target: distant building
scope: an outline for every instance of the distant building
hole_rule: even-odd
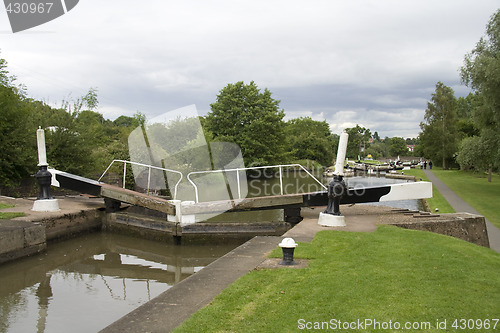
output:
[[[415,145],[407,145],[407,149],[411,152],[413,152],[415,147]]]

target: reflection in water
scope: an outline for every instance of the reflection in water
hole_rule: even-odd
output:
[[[85,235],[80,238],[49,245],[47,253],[0,266],[0,332],[89,332],[98,331],[132,310],[163,292],[171,286],[197,271],[234,248],[238,244],[217,246],[177,246],[119,235],[103,233]]]
[[[46,323],[48,306],[53,294],[52,293],[52,289],[50,283],[51,275],[47,274],[45,278],[39,285],[36,292],[36,296],[38,299],[38,303],[39,309],[37,327],[37,332],[45,332]]]

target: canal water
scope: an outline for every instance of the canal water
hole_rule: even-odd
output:
[[[46,253],[5,264],[0,266],[0,332],[96,332],[158,295],[185,278],[198,271],[213,261],[235,248],[239,244],[211,246],[207,245],[187,246],[175,246],[153,241],[102,232],[85,235],[76,239],[50,244]]]

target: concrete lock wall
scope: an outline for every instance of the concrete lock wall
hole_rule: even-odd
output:
[[[0,226],[0,263],[1,263],[38,253],[46,249],[46,240],[45,225],[38,223],[20,222],[13,225],[7,225],[3,222]]]
[[[485,219],[483,216],[466,213],[455,213],[451,214],[443,214],[438,217],[429,218],[430,220],[403,221],[392,224],[402,228],[432,232],[454,237],[485,247],[489,247],[489,242]]]
[[[44,223],[46,230],[46,235],[47,241],[63,238],[70,238],[81,233],[86,232],[100,230],[106,218],[105,212],[101,210],[88,210],[70,214],[65,214],[57,218],[53,218],[41,220],[40,223]]]
[[[24,212],[25,216],[14,218],[10,220],[0,220],[0,264],[5,262],[32,255],[44,251],[47,247],[47,242],[58,239],[69,238],[74,237],[79,234],[91,231],[100,230],[106,217],[102,203],[83,201],[62,200],[62,208],[56,212],[34,212],[30,209],[33,205],[33,201],[24,199],[3,199],[16,207],[10,209],[17,212]]]

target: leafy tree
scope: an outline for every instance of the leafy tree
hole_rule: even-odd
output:
[[[134,126],[134,118],[132,117],[121,115],[113,121],[113,124],[116,126],[127,127],[136,127],[139,125],[137,124]]]
[[[347,148],[347,154],[346,154],[348,158],[358,158],[359,155],[362,159],[361,155],[365,155],[366,151],[364,152],[361,151],[363,147],[367,149],[369,144],[368,142],[371,136],[370,130],[360,126],[357,123],[356,127],[350,128],[346,128],[345,130],[349,136]]]
[[[212,133],[214,140],[236,143],[241,147],[243,157],[246,165],[269,165],[283,162],[285,155],[284,142],[285,137],[284,111],[278,107],[280,101],[272,98],[270,90],[265,89],[262,93],[253,81],[249,85],[241,81],[233,84],[229,84],[218,93],[216,102],[211,104],[211,110],[208,114],[204,123],[208,130]]]
[[[7,61],[4,59],[0,59],[0,85],[6,87],[12,87],[15,80],[15,77],[10,75],[7,69]]]
[[[497,169],[500,165],[500,51],[500,10],[497,10],[492,16],[486,28],[486,35],[480,39],[475,48],[465,56],[463,68],[461,66],[461,78],[463,83],[472,89],[475,93],[476,105],[472,105],[472,117],[480,132],[479,138],[469,140],[461,146],[464,149],[469,148],[476,143],[477,150],[481,151],[482,147],[488,146],[488,152],[475,157],[485,159],[477,162],[481,165],[489,165],[491,162]]]
[[[15,84],[16,77],[10,75],[7,67],[7,63],[4,59],[0,59],[0,168],[0,186],[13,186],[22,178],[34,173],[36,169],[37,160],[36,155],[36,132],[31,130],[29,121],[30,115],[29,101],[25,99],[23,87]]]
[[[76,118],[80,112],[80,111],[85,110],[83,109],[93,111],[97,109],[99,103],[97,97],[97,88],[90,88],[86,95],[80,97],[75,100],[72,99],[68,100],[63,100],[61,108],[66,110],[74,118]]]
[[[387,146],[385,142],[380,141],[376,141],[368,147],[366,151],[367,156],[368,154],[372,155],[372,158],[376,160],[382,157],[388,157],[389,155]]]
[[[490,148],[487,142],[478,136],[474,136],[472,137],[468,137],[462,140],[460,144],[460,149],[457,155],[457,161],[460,165],[463,170],[467,170],[471,169],[482,170],[488,169],[487,156],[490,152]]]
[[[16,92],[14,88],[4,85],[0,85],[0,167],[0,186],[13,186],[21,179],[35,172],[37,163],[35,145],[36,147],[36,132],[30,129],[26,120],[29,118],[29,110],[26,104]]]
[[[456,113],[457,103],[453,90],[439,81],[436,85],[436,91],[432,95],[431,101],[428,104],[424,118],[426,122],[421,122],[420,126],[422,130],[420,137],[425,157],[429,158],[437,162],[442,162],[443,169],[448,169],[449,163],[453,160],[453,156],[457,151],[458,140],[457,135],[457,117]]]
[[[407,146],[406,140],[401,137],[394,137],[390,139],[389,154],[394,157],[408,155],[409,152]]]
[[[337,147],[334,147],[334,140],[328,124],[326,121],[315,121],[308,117],[303,118],[297,118],[289,120],[286,124],[285,130],[287,146],[287,151],[291,152],[293,159],[297,160],[304,159],[308,159],[316,161],[324,165],[331,165],[333,162],[334,151]]]

